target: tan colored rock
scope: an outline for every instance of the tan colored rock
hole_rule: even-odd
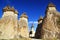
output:
[[[20,36],[25,37],[29,37],[28,26],[28,22],[27,15],[24,13],[23,13],[20,18],[19,22],[19,26],[20,30],[19,32]]]
[[[3,18],[1,19],[0,30],[2,33],[0,37],[0,39],[7,39],[14,38],[15,34],[16,36],[15,31],[16,29],[15,28],[17,24],[16,25],[16,21],[14,21],[14,18],[4,17],[6,18]],[[3,21],[3,22],[2,23],[2,21]],[[14,22],[15,22],[15,23],[14,24]]]
[[[17,33],[16,29],[17,31],[17,25],[18,27],[17,22],[17,14],[13,14],[15,13],[9,8],[11,7],[7,7],[7,9],[2,9],[6,11],[3,11],[3,15],[1,19],[0,20],[0,31],[1,35],[0,33],[0,39],[11,39],[15,37]]]
[[[45,18],[44,18],[42,26],[42,33],[41,31],[42,35],[42,38],[48,38],[57,37],[56,33],[60,32],[58,30],[57,24],[56,26],[56,21],[58,17],[56,15],[56,8],[54,6],[50,6],[46,8],[48,9],[46,12]],[[51,5],[53,5],[52,3]],[[49,3],[49,5],[50,5],[50,4]],[[53,10],[53,8],[54,8],[54,9]]]

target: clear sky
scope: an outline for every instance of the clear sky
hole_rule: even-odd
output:
[[[60,11],[60,0],[0,0],[0,18],[1,18],[3,14],[2,9],[7,5],[14,6],[14,8],[18,10],[19,13],[18,18],[19,18],[22,13],[22,12],[26,12],[27,16],[28,14],[29,27],[29,29],[33,21],[35,29],[36,29],[37,25],[37,21],[41,15],[42,16],[44,17],[45,15],[45,11],[48,4],[49,3],[51,2],[56,5],[57,10]]]

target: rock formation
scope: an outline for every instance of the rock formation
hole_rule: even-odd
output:
[[[41,34],[42,26],[43,17],[41,16],[38,21],[38,24],[35,35],[35,38],[40,39],[41,38]]]
[[[39,20],[37,30],[36,28],[35,38],[60,38],[60,20],[59,22],[60,18],[60,15],[58,11],[56,9],[55,5],[51,3],[49,3],[46,10],[45,15],[45,17],[41,20],[42,19]]]
[[[17,25],[17,14],[18,14],[16,10],[15,9],[10,7],[11,6],[5,6],[7,7],[3,8],[3,15],[1,19],[0,20],[0,39],[9,39],[14,38],[15,34],[16,36],[16,30],[15,32]]]
[[[59,32],[59,30],[57,24],[57,19],[58,19],[60,15],[57,11],[55,7],[55,4],[54,6],[51,2],[49,5],[48,3],[47,9],[45,14],[46,14],[43,21],[42,28],[42,33],[41,31],[42,35],[42,38],[52,38],[57,37],[57,36]]]
[[[24,13],[23,13],[20,18],[19,21],[19,25],[20,31],[19,32],[20,36],[25,37],[29,37],[28,26],[28,16]]]
[[[14,7],[6,6],[7,7],[3,8],[3,15],[1,19],[0,20],[0,39],[8,39],[17,38],[24,37],[28,38],[29,37],[28,26],[28,16],[24,13],[23,13],[18,21],[17,17],[18,15],[16,14],[18,14],[17,10],[14,9]],[[40,17],[39,21],[38,19],[38,24],[35,35],[35,38],[39,38],[37,39],[42,38],[56,38],[54,37],[59,38],[60,38],[60,13],[59,15],[60,12],[57,11],[55,5],[51,3],[49,4],[48,5],[45,13],[45,17],[44,18]],[[34,35],[33,29],[33,25],[30,33],[31,35],[32,31]],[[32,34],[32,36],[33,36],[33,35]]]
[[[3,15],[1,19],[0,20],[0,39],[9,39],[16,38],[25,37],[29,37],[28,26],[28,18],[26,14],[24,13],[22,14],[19,20],[19,22],[17,17],[18,15],[16,14],[18,14],[17,10],[14,9],[14,7],[10,7],[9,5],[4,8],[3,9]]]

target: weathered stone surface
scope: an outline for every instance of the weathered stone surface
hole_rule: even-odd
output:
[[[20,20],[19,21],[19,25],[20,31],[19,32],[20,36],[25,37],[29,37],[28,26],[28,21],[27,16],[24,12],[21,16]]]
[[[6,6],[8,7],[6,9],[2,9],[7,11],[3,11],[3,15],[1,19],[0,20],[0,39],[11,39],[15,37],[16,35],[17,37],[17,26],[18,28],[17,20],[18,22],[17,18],[17,14],[14,14],[16,13],[12,11],[13,7],[12,10],[10,6]]]
[[[60,12],[58,12],[53,4],[49,4],[47,7],[45,14],[45,17],[44,17],[42,22],[41,23],[39,19],[37,30],[36,28],[36,30],[35,37],[38,38],[60,38],[60,20],[59,22],[60,13],[59,15]]]
[[[23,15],[18,22],[17,16],[18,15],[13,13],[15,12],[11,11],[10,10],[9,8],[8,11],[4,11],[4,13],[1,19],[0,20],[0,39],[9,39],[22,37],[29,37],[28,26],[28,20],[26,14],[23,14]]]
[[[56,9],[52,9],[56,7],[51,7],[51,10],[50,7],[46,8],[48,9],[46,12],[45,18],[44,18],[42,26],[42,33],[41,31],[42,35],[42,38],[48,38],[57,37],[58,34],[56,34],[60,32],[57,30],[59,30],[57,26],[56,22],[58,18],[57,16],[59,14],[57,12]],[[56,16],[56,12],[57,14]]]
[[[35,38],[40,39],[41,39],[41,35],[42,25],[43,18],[41,16],[39,20],[38,19],[38,24],[35,35]]]
[[[7,39],[14,38],[14,37],[16,34],[15,30],[17,29],[15,29],[17,25],[17,20],[12,16],[7,16],[3,18],[0,20],[0,30],[2,33],[0,35],[0,39]]]

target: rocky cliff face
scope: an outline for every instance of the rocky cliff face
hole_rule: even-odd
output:
[[[51,2],[47,7],[45,14],[45,17],[43,19],[41,23],[40,24],[40,20],[36,30],[35,37],[38,38],[60,38],[60,20],[59,22],[60,18],[60,13],[56,10],[55,5],[54,6]]]
[[[52,13],[52,16],[50,18],[47,14],[46,17],[45,17],[42,25],[43,33],[45,34],[41,35],[45,38],[52,37],[50,38],[55,37],[56,37],[56,33],[58,32],[58,28],[56,24],[55,19],[56,18]]]
[[[56,11],[58,10],[53,10],[53,7],[51,8],[52,10],[48,9],[46,12],[45,18],[44,18],[42,26],[42,33],[41,31],[42,35],[42,38],[51,38],[58,37],[59,31],[59,29],[57,23],[58,18],[59,20],[60,14]]]

